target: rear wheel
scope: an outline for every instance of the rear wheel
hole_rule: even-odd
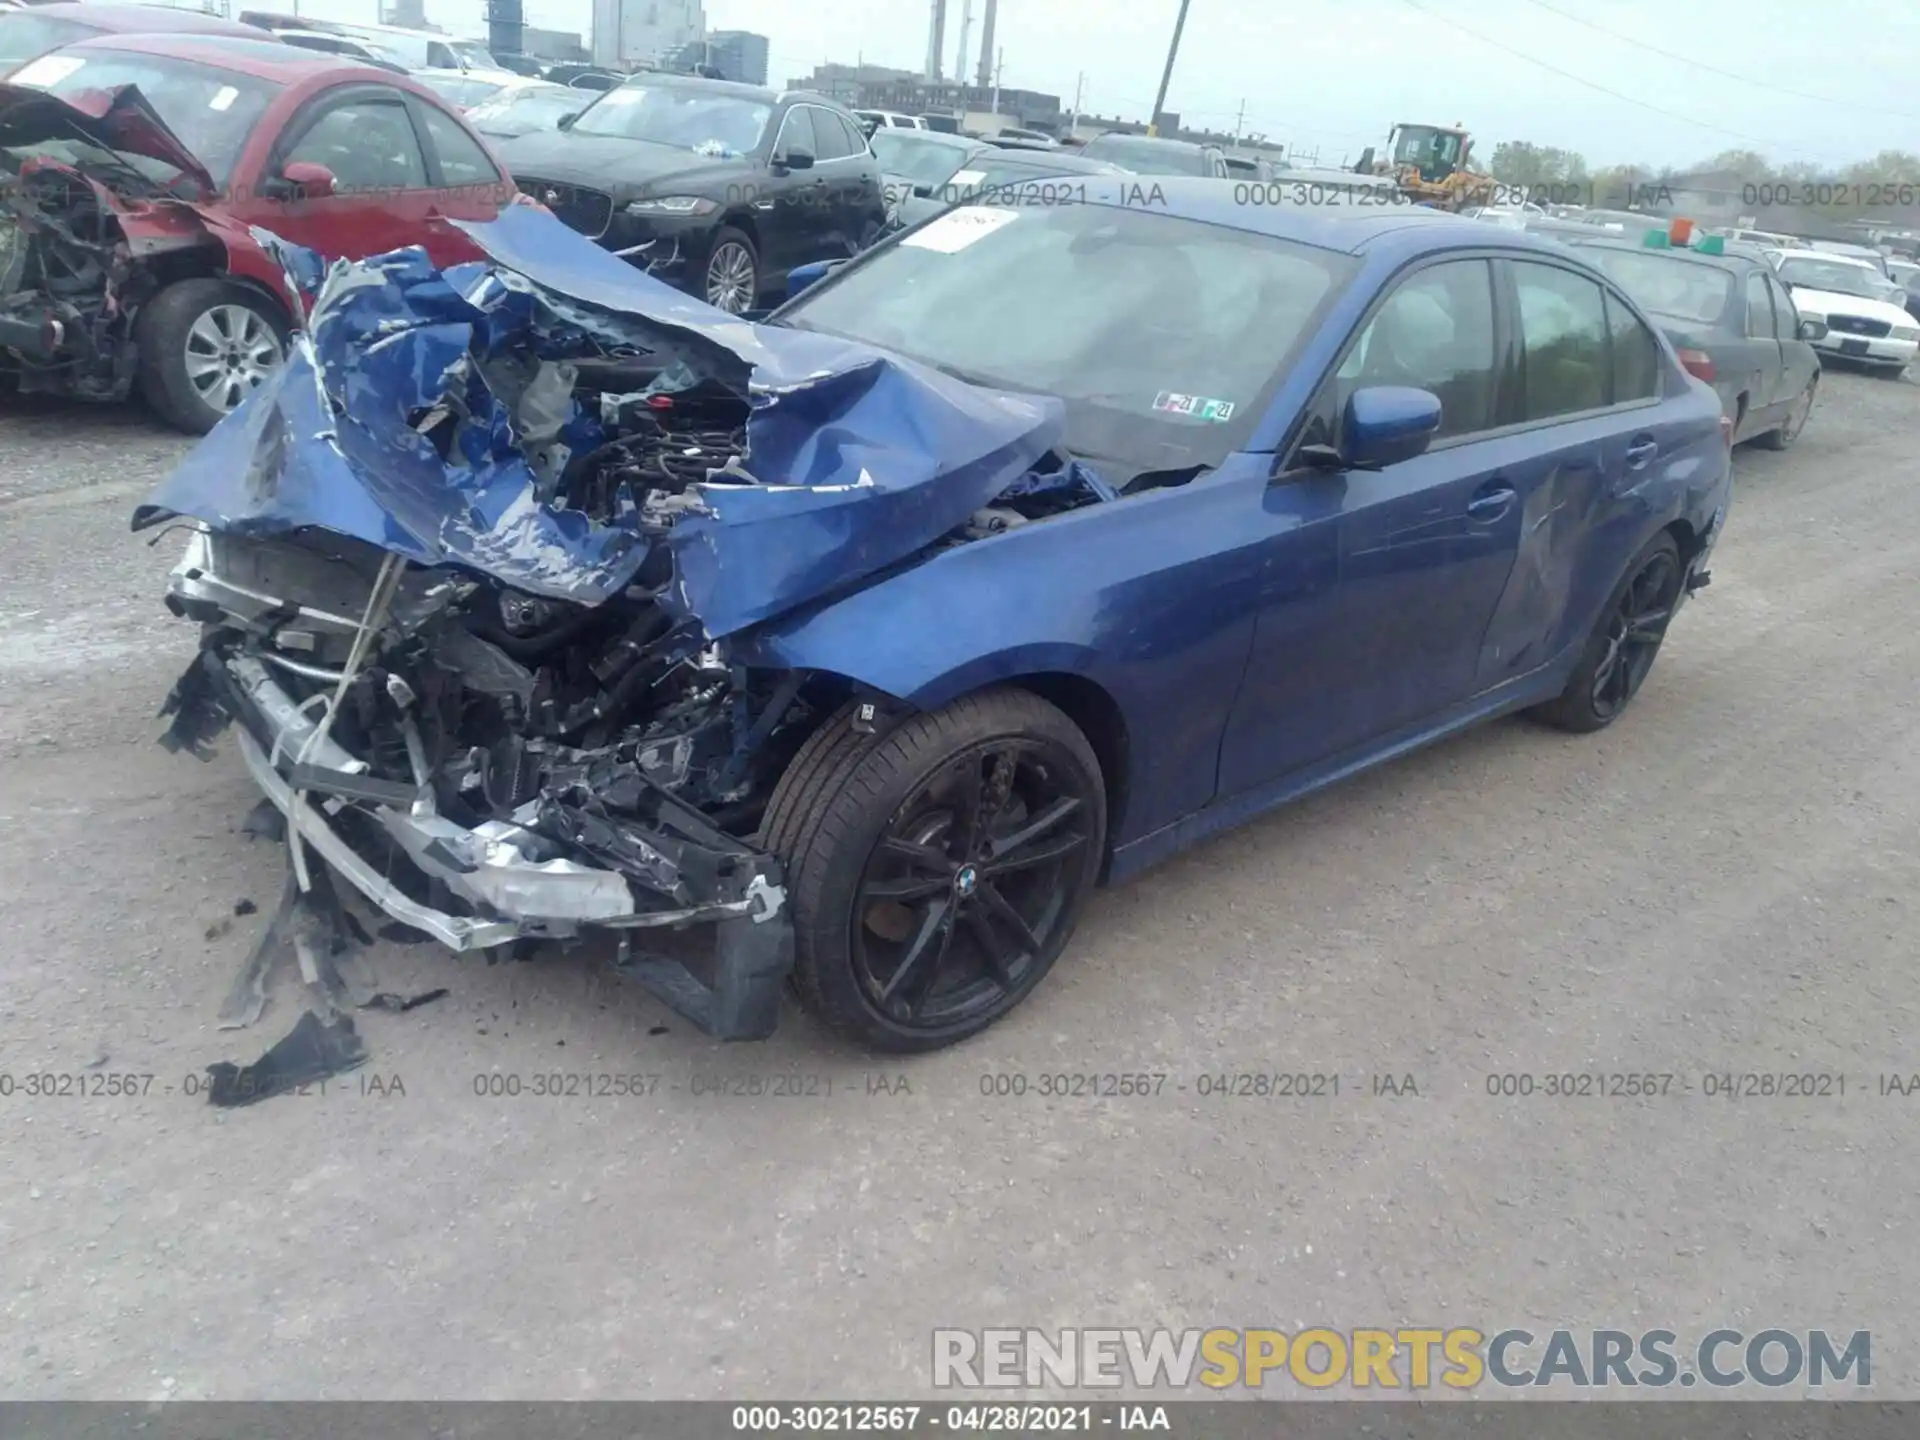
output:
[[[1636,559],[1608,603],[1563,694],[1532,711],[1538,719],[1574,733],[1589,733],[1609,726],[1627,707],[1649,674],[1682,591],[1685,576],[1677,545],[1670,534],[1662,532]]]
[[[1810,381],[1802,396],[1795,401],[1784,424],[1760,438],[1760,443],[1768,449],[1784,451],[1794,443],[1809,417],[1817,393],[1818,373]]]
[[[1084,736],[1058,709],[1025,691],[989,691],[908,720],[877,741],[853,730],[851,708],[827,724],[794,759],[771,801],[762,839],[785,863],[796,932],[795,986],[805,1007],[839,1033],[880,1051],[915,1052],[938,1049],[986,1029],[1029,996],[1065,948],[1098,875],[1105,838],[1105,792],[1098,763]]]
[[[207,433],[285,362],[287,324],[268,301],[229,281],[209,277],[180,281],[164,289],[141,310],[135,325],[139,386],[149,405],[167,422],[191,434]]]

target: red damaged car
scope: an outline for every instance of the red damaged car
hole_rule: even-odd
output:
[[[265,40],[179,35],[99,37],[41,55],[0,83],[0,371],[10,372],[21,389],[113,402],[137,388],[157,413],[184,431],[206,432],[279,364],[301,308],[263,230],[333,259],[362,257],[417,243],[441,266],[477,255],[452,220],[489,220],[516,197],[512,183],[483,140],[438,97],[406,76]]]

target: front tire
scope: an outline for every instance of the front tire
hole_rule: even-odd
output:
[[[285,320],[268,301],[229,281],[209,277],[181,281],[165,288],[141,310],[134,327],[139,388],[150,407],[166,422],[190,434],[206,434],[284,363],[288,333]]]
[[[796,935],[795,987],[804,1007],[836,1032],[874,1050],[908,1054],[941,1049],[990,1027],[1023,1001],[1042,981],[1068,942],[1099,873],[1106,837],[1105,788],[1097,758],[1080,730],[1058,708],[1023,690],[998,688],[907,719],[881,738],[860,734],[850,705],[809,740],[780,779],[763,825],[763,843],[783,860]]]
[[[708,303],[730,314],[742,314],[755,308],[760,290],[760,265],[757,250],[748,236],[730,225],[719,229],[710,252],[705,273],[703,294]]]
[[[1563,694],[1531,711],[1539,720],[1572,733],[1591,733],[1607,727],[1626,709],[1650,672],[1684,585],[1685,576],[1677,545],[1671,535],[1663,531],[1638,555],[1610,599]]]

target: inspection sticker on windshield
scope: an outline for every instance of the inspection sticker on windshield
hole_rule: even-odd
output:
[[[950,211],[927,224],[900,242],[902,248],[923,248],[951,254],[963,249],[1018,218],[1019,212],[1000,208],[968,206]]]
[[[1160,392],[1153,403],[1153,409],[1157,411],[1185,415],[1206,421],[1223,422],[1231,420],[1235,407],[1232,401],[1168,392]]]
[[[84,58],[56,55],[47,55],[34,60],[8,77],[9,83],[39,88],[49,87],[67,78],[82,68],[86,62]]]
[[[223,112],[230,108],[239,97],[239,90],[232,86],[221,86],[208,101],[208,108],[215,111]]]

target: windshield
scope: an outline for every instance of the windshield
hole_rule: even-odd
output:
[[[1457,162],[1460,153],[1461,139],[1460,135],[1419,127],[1402,129],[1392,158],[1396,164],[1424,166],[1450,166]]]
[[[501,81],[473,78],[462,75],[422,75],[416,77],[458,109],[472,106],[497,94],[505,88],[505,82]]]
[[[0,13],[0,67],[9,70],[49,51],[98,33],[92,26],[73,20],[48,17],[21,10]]]
[[[1084,147],[1082,154],[1088,158],[1106,160],[1135,173],[1146,174],[1208,176],[1213,172],[1207,154],[1197,146],[1145,137],[1107,135],[1095,138]]]
[[[1660,315],[1702,325],[1718,325],[1729,309],[1734,291],[1734,275],[1716,266],[1663,256],[1656,253],[1593,249],[1585,252],[1643,308]]]
[[[1793,285],[1868,299],[1883,299],[1887,288],[1885,280],[1868,267],[1839,261],[1795,257],[1781,260],[1779,268],[1781,278]]]
[[[886,173],[903,177],[918,186],[934,187],[943,184],[958,170],[969,154],[969,146],[933,139],[925,132],[882,128],[875,133],[870,142],[873,153]]]
[[[653,84],[626,84],[602,94],[575,122],[572,133],[602,135],[654,142],[722,159],[752,153],[760,145],[772,108],[766,103],[696,87]]]
[[[460,61],[469,67],[496,70],[502,68],[483,42],[476,41],[451,41],[447,44]]]
[[[515,135],[537,130],[556,128],[562,117],[579,112],[591,101],[579,91],[564,87],[531,86],[504,91],[467,111],[468,120],[484,133]]]
[[[1066,405],[1066,444],[1119,484],[1142,472],[1216,465],[1246,440],[1265,392],[1314,326],[1323,306],[1350,275],[1354,261],[1337,253],[1152,211],[1094,204],[1023,207],[963,206],[939,216],[865,263],[802,295],[779,322],[877,345],[986,386],[1059,397]]]
[[[276,83],[191,61],[123,52],[48,55],[11,77],[12,83],[30,85],[71,101],[85,94],[133,85],[180,142],[207,170],[217,186],[224,187],[243,144],[280,88]],[[126,161],[148,178],[165,184],[178,174],[175,166],[143,156],[125,155]]]

